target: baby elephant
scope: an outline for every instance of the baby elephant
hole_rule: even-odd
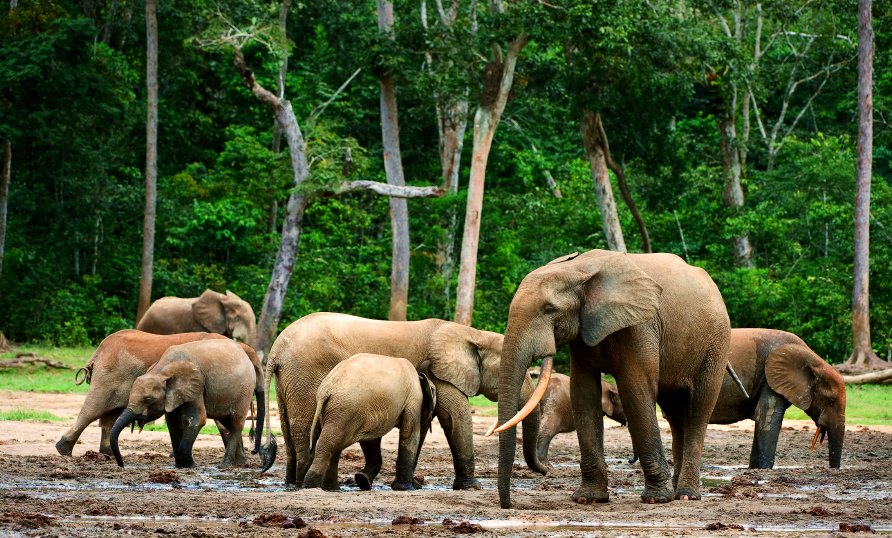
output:
[[[355,481],[361,489],[368,490],[381,468],[382,462],[380,447],[381,437],[395,427],[400,429],[395,481],[390,486],[395,490],[414,490],[413,475],[424,438],[433,418],[436,404],[436,388],[426,375],[418,373],[412,363],[406,359],[360,352],[335,366],[322,381],[317,390],[317,404],[311,430],[310,453],[312,464],[304,480],[304,488],[322,487],[327,490],[339,491],[338,474],[338,462],[342,450],[359,440],[365,459],[365,467],[355,475]]]
[[[537,440],[537,448],[538,458],[543,464],[547,464],[548,449],[552,440],[557,434],[575,431],[576,427],[573,416],[570,395],[570,377],[559,373],[552,373],[550,382],[540,403],[541,415],[541,422]],[[602,380],[602,408],[605,415],[622,425],[626,425],[626,417],[615,385]]]
[[[170,435],[176,467],[193,467],[192,447],[207,418],[216,419],[228,432],[221,432],[226,450],[221,466],[243,465],[246,461],[242,438],[242,430],[251,404],[252,392],[256,395],[258,403],[258,424],[263,424],[265,407],[262,368],[253,349],[246,345],[230,340],[203,340],[169,347],[158,362],[133,382],[127,407],[112,427],[110,438],[111,449],[118,465],[124,467],[118,444],[118,437],[125,427],[135,422],[142,427],[145,423],[165,416]],[[259,449],[260,431],[258,427],[254,450]]]

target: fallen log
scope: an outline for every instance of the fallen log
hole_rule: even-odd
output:
[[[0,368],[8,368],[39,364],[44,364],[49,367],[60,369],[71,369],[71,367],[59,361],[37,356],[34,352],[29,352],[27,353],[17,353],[15,358],[0,361]]]
[[[884,370],[857,375],[842,375],[843,379],[846,384],[878,384],[892,381],[892,368]]]

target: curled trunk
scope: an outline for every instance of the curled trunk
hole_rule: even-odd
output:
[[[120,467],[124,467],[123,461],[118,444],[118,439],[121,431],[133,422],[137,417],[137,415],[128,409],[121,414],[112,427],[110,434],[110,446],[115,459],[117,463]]]

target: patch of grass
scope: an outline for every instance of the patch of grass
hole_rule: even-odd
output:
[[[85,393],[89,388],[88,384],[74,385],[75,371],[87,363],[94,350],[92,347],[65,348],[37,345],[22,345],[15,350],[20,353],[27,353],[32,352],[39,357],[43,357],[62,362],[72,369],[62,369],[52,368],[42,364],[8,368],[0,368],[0,389],[20,391],[60,393]],[[0,353],[0,360],[14,358],[16,352]]]
[[[482,395],[470,397],[469,402],[477,415],[486,416],[491,416],[493,417],[498,416],[498,406],[497,402],[493,402]]]
[[[65,421],[68,419],[56,415],[46,411],[20,408],[16,408],[8,411],[0,411],[0,421],[15,421],[38,422],[60,422]]]
[[[892,425],[892,386],[886,385],[846,385],[846,424],[878,425]],[[792,405],[785,414],[785,418],[801,420],[811,420],[804,412]]]

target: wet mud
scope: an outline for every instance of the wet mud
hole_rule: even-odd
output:
[[[753,423],[709,428],[703,459],[701,500],[654,505],[640,503],[643,477],[639,466],[626,463],[632,448],[627,429],[606,422],[605,439],[609,473],[610,503],[578,506],[569,497],[579,484],[578,451],[575,434],[559,434],[550,447],[551,470],[545,478],[526,469],[518,450],[513,483],[514,509],[500,510],[496,488],[497,439],[483,437],[491,418],[474,416],[476,464],[482,490],[452,491],[452,459],[441,429],[437,423],[422,452],[416,474],[423,488],[412,492],[391,492],[396,452],[396,436],[391,434],[382,442],[384,466],[371,491],[360,491],[351,478],[364,464],[358,444],[346,450],[340,462],[341,493],[285,488],[282,439],[277,464],[265,474],[257,473],[257,456],[250,456],[247,467],[219,469],[224,447],[218,436],[201,436],[195,450],[196,468],[176,469],[170,456],[165,432],[121,435],[126,467],[120,469],[111,458],[98,453],[98,427],[91,425],[74,451],[74,457],[59,457],[52,445],[69,424],[0,423],[0,536],[141,536],[166,535],[201,537],[264,536],[454,536],[464,534],[484,536],[780,536],[817,535],[836,536],[892,533],[892,428],[851,426],[847,434],[842,470],[827,467],[827,446],[808,452],[814,427],[804,422],[789,422],[782,431],[775,470],[747,470]],[[672,446],[668,427],[661,428],[664,446]]]

